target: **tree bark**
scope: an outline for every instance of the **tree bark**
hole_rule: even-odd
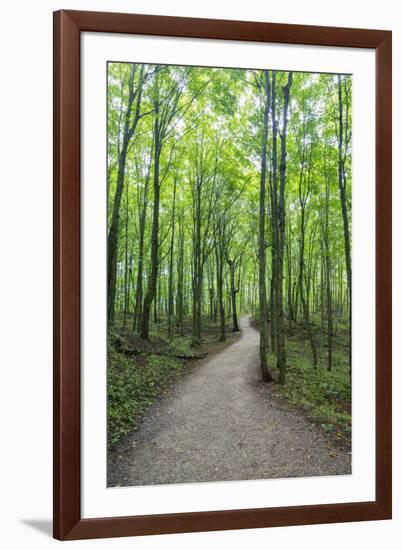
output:
[[[313,362],[313,366],[317,367],[317,353],[310,320],[310,315],[308,302],[304,290],[304,281],[305,273],[304,275],[305,265],[304,255],[305,243],[305,204],[301,208],[300,238],[300,253],[299,276],[299,292],[300,300],[302,305],[305,324],[312,352]]]
[[[236,260],[227,258],[227,262],[229,266],[230,278],[230,285],[231,305],[233,325],[233,332],[237,332],[240,330],[239,328],[237,316],[236,295],[239,291],[239,287],[236,288],[235,282],[235,278]]]
[[[160,162],[161,148],[162,144],[160,140],[159,115],[159,99],[158,80],[156,77],[156,92],[155,111],[154,134],[154,163],[153,186],[154,197],[153,198],[153,214],[151,240],[151,268],[148,287],[144,299],[143,309],[141,321],[140,336],[144,339],[149,340],[149,332],[150,312],[153,301],[156,295],[158,270],[159,227],[159,212],[160,190],[159,174],[160,170]]]
[[[220,334],[219,341],[226,341],[226,331],[225,312],[223,296],[223,257],[222,246],[220,243],[215,249],[216,254],[217,274],[217,283],[218,305],[220,321]]]
[[[287,85],[282,88],[284,101],[283,112],[283,123],[282,132],[280,136],[281,144],[280,173],[280,179],[279,200],[277,212],[278,218],[277,245],[277,273],[276,296],[277,351],[277,367],[279,374],[279,383],[283,385],[285,383],[286,371],[286,359],[283,299],[283,271],[285,240],[285,190],[286,180],[287,132],[289,99],[290,95],[290,89],[292,82],[292,73],[289,72]]]
[[[170,248],[169,271],[168,294],[168,337],[171,342],[173,338],[173,263],[174,249],[175,227],[175,216],[176,196],[177,178],[175,174],[174,181],[173,197],[172,208],[172,220],[171,239]]]
[[[267,352],[268,354],[267,327],[267,307],[266,284],[266,247],[265,228],[266,206],[266,173],[267,165],[266,161],[267,157],[268,121],[270,98],[269,74],[267,70],[264,70],[264,88],[265,102],[263,118],[263,125],[261,155],[260,189],[259,210],[259,234],[258,249],[259,271],[259,292],[260,326],[260,363],[262,380],[265,382],[273,381],[273,377],[268,367]]]
[[[352,274],[351,261],[350,236],[347,204],[345,164],[344,148],[347,144],[344,145],[344,130],[343,107],[343,97],[341,76],[338,74],[338,91],[339,113],[338,156],[338,183],[340,195],[341,207],[343,223],[345,255],[347,277],[349,312],[349,369],[351,378],[351,339],[352,317]]]
[[[330,277],[331,269],[331,259],[329,237],[329,201],[330,187],[329,178],[326,173],[326,198],[325,205],[324,228],[324,246],[325,268],[326,303],[327,315],[327,348],[328,346],[327,355],[327,370],[332,370],[332,348],[333,326],[332,298]]]
[[[179,218],[178,222],[179,226],[178,232],[179,236],[178,253],[177,276],[177,322],[179,330],[180,335],[183,336],[184,334],[184,265],[184,229],[183,212],[181,209],[179,212]]]
[[[193,312],[192,335],[192,346],[199,346],[201,343],[201,305],[202,283],[202,271],[201,248],[201,195],[202,181],[201,177],[198,173],[197,176],[194,194],[195,203],[194,224],[194,251],[193,258],[194,262],[193,277]]]

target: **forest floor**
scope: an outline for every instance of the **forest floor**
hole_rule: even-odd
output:
[[[153,485],[174,483],[319,476],[351,473],[351,456],[347,447],[338,444],[304,414],[279,395],[277,384],[261,384],[259,366],[259,333],[250,323],[249,317],[241,318],[241,338],[209,358],[195,362],[187,374],[176,381],[147,411],[137,429],[127,434],[109,451],[108,486]]]
[[[351,449],[351,386],[349,374],[348,351],[348,330],[347,323],[339,321],[334,332],[332,343],[332,371],[327,370],[327,356],[326,333],[320,334],[319,323],[311,324],[317,351],[318,364],[315,369],[312,364],[312,354],[308,337],[305,327],[301,324],[292,322],[291,332],[287,326],[285,342],[286,352],[286,382],[284,386],[276,385],[275,395],[301,411],[325,433],[331,441],[335,442],[339,446]],[[268,363],[272,373],[276,376],[276,356],[271,351],[268,355]],[[259,322],[253,318],[250,323],[258,330]]]
[[[192,321],[186,318],[181,335],[176,329],[173,341],[169,342],[166,318],[161,318],[157,324],[153,324],[149,341],[141,339],[132,329],[132,319],[128,319],[125,327],[122,318],[118,318],[109,333],[108,362],[108,448],[113,449],[123,436],[137,428],[149,408],[160,395],[165,394],[178,379],[188,373],[199,364],[199,359],[213,356],[241,337],[240,333],[227,330],[225,342],[219,341],[220,331],[219,323],[210,321],[207,317],[203,319],[202,346],[198,348],[191,347],[192,335]]]

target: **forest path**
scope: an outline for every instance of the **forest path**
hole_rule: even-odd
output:
[[[287,406],[285,402],[275,397],[275,385],[260,383],[259,358],[259,333],[250,324],[249,317],[241,318],[241,338],[213,357],[202,362],[175,384],[171,390],[151,407],[138,430],[125,437],[109,460],[108,486],[117,486],[199,482],[343,474],[350,474],[350,455],[347,451],[332,447],[325,436],[299,412]]]

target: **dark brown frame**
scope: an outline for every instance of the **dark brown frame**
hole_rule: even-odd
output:
[[[62,10],[54,13],[54,537],[62,540],[235,529],[355,521],[390,519],[392,511],[391,400],[391,163],[392,157],[391,96],[392,35],[389,31],[277,24],[253,22]],[[83,31],[184,37],[362,48],[375,48],[376,66],[376,501],[348,503],[187,513],[82,519],[80,507],[81,480],[80,461],[80,121],[80,35]]]

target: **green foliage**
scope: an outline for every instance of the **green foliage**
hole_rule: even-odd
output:
[[[306,408],[327,433],[350,432],[350,394],[348,352],[350,337],[348,329],[350,302],[347,244],[352,239],[344,227],[351,224],[351,76],[295,72],[289,96],[285,92],[288,72],[217,68],[108,63],[108,222],[111,227],[113,206],[119,211],[116,249],[115,318],[124,312],[124,329],[139,333],[138,312],[144,304],[144,294],[151,289],[150,338],[160,337],[161,320],[169,318],[169,341],[166,357],[149,355],[131,360],[111,350],[109,373],[109,420],[113,443],[137,422],[142,413],[181,365],[173,354],[192,355],[191,336],[183,336],[183,318],[191,319],[195,346],[202,340],[196,329],[201,317],[224,322],[236,308],[253,316],[260,310],[259,266],[264,264],[271,332],[276,320],[283,319],[307,328],[301,339],[287,338],[286,387],[278,390],[291,402]],[[127,159],[121,153],[125,126],[135,120],[134,108],[130,112],[130,76],[134,73],[133,94],[141,93],[140,118],[127,149]],[[120,158],[124,157],[124,191],[116,203],[117,176]],[[263,160],[265,156],[266,198],[260,213]],[[325,363],[326,345],[331,349],[333,369],[328,373]],[[321,367],[313,370],[310,361],[317,345]],[[263,89],[263,73],[269,76],[275,95]],[[261,211],[265,217],[264,235],[258,234]],[[289,97],[288,124],[284,124],[285,98]],[[321,330],[311,338],[310,323]],[[324,336],[325,330],[337,335],[333,340]],[[279,230],[284,233],[279,247]],[[147,76],[141,81],[141,67]],[[269,365],[277,364],[272,355]]]
[[[145,357],[136,357],[130,358],[123,354],[116,351],[113,347],[109,346],[108,355],[108,428],[109,444],[113,445],[117,443],[123,435],[136,428],[145,410],[153,403],[155,399],[183,369],[183,361],[172,357],[149,354]]]
[[[287,350],[287,381],[284,387],[278,386],[277,392],[293,405],[300,407],[327,433],[335,434],[337,438],[350,443],[351,425],[351,387],[349,377],[347,351],[342,345],[342,341],[335,340],[336,350],[333,369],[329,372],[324,366],[312,367],[309,357],[299,339],[294,337],[288,337],[286,342]],[[274,363],[275,357],[270,355],[271,364]]]
[[[211,276],[217,276],[214,265],[214,247],[218,246],[217,225],[223,223],[236,229],[224,235],[225,247],[240,243],[236,252],[242,251],[241,282],[247,298],[246,309],[253,311],[258,307],[258,296],[249,284],[255,277],[258,231],[261,140],[264,99],[258,85],[261,71],[238,69],[144,65],[148,76],[142,90],[141,112],[147,114],[140,119],[136,134],[131,143],[126,163],[125,188],[121,206],[118,246],[118,263],[116,287],[116,310],[123,309],[127,270],[134,282],[139,259],[140,212],[145,209],[146,220],[144,234],[144,266],[147,271],[150,262],[154,163],[153,137],[155,121],[155,84],[157,80],[160,99],[161,117],[165,103],[180,89],[177,106],[169,122],[160,161],[159,254],[161,263],[157,278],[161,293],[166,297],[169,274],[167,266],[172,233],[172,201],[174,182],[177,181],[176,213],[173,257],[176,265],[180,238],[184,244],[184,291],[190,294],[192,290],[189,274],[193,269],[195,196],[196,187],[201,185],[201,240]],[[291,87],[287,144],[285,201],[286,217],[286,245],[284,295],[291,289],[294,302],[298,281],[300,238],[300,216],[299,191],[307,194],[307,171],[311,172],[305,216],[306,278],[316,277],[316,293],[326,268],[319,265],[325,228],[323,224],[324,212],[328,210],[328,229],[331,260],[329,268],[333,289],[334,308],[340,308],[345,299],[346,275],[343,235],[344,230],[338,186],[337,107],[338,88],[337,75],[295,73]],[[132,65],[124,63],[108,63],[108,160],[109,224],[116,187],[117,168],[129,91],[128,82]],[[276,71],[276,104],[278,129],[282,128],[281,109],[288,72]],[[348,107],[344,107],[344,119],[351,128],[351,77],[342,75],[341,80]],[[268,169],[272,170],[272,126],[267,133]],[[344,153],[346,177],[350,178],[351,170],[350,142]],[[270,285],[273,247],[267,246],[267,280]],[[268,214],[266,226],[266,243],[272,244],[272,221]],[[203,284],[203,314],[208,303],[209,281]],[[302,181],[300,153],[305,145],[307,153]],[[270,172],[267,210],[272,208],[272,176]],[[350,219],[351,185],[347,185],[348,214]],[[134,88],[138,83],[140,65],[136,65]],[[228,264],[223,262],[223,278],[228,278]],[[174,271],[173,292],[177,294],[177,275]],[[224,298],[229,300],[229,289],[224,285]],[[325,195],[326,181],[329,187],[328,206]],[[278,134],[277,155],[281,140]]]

